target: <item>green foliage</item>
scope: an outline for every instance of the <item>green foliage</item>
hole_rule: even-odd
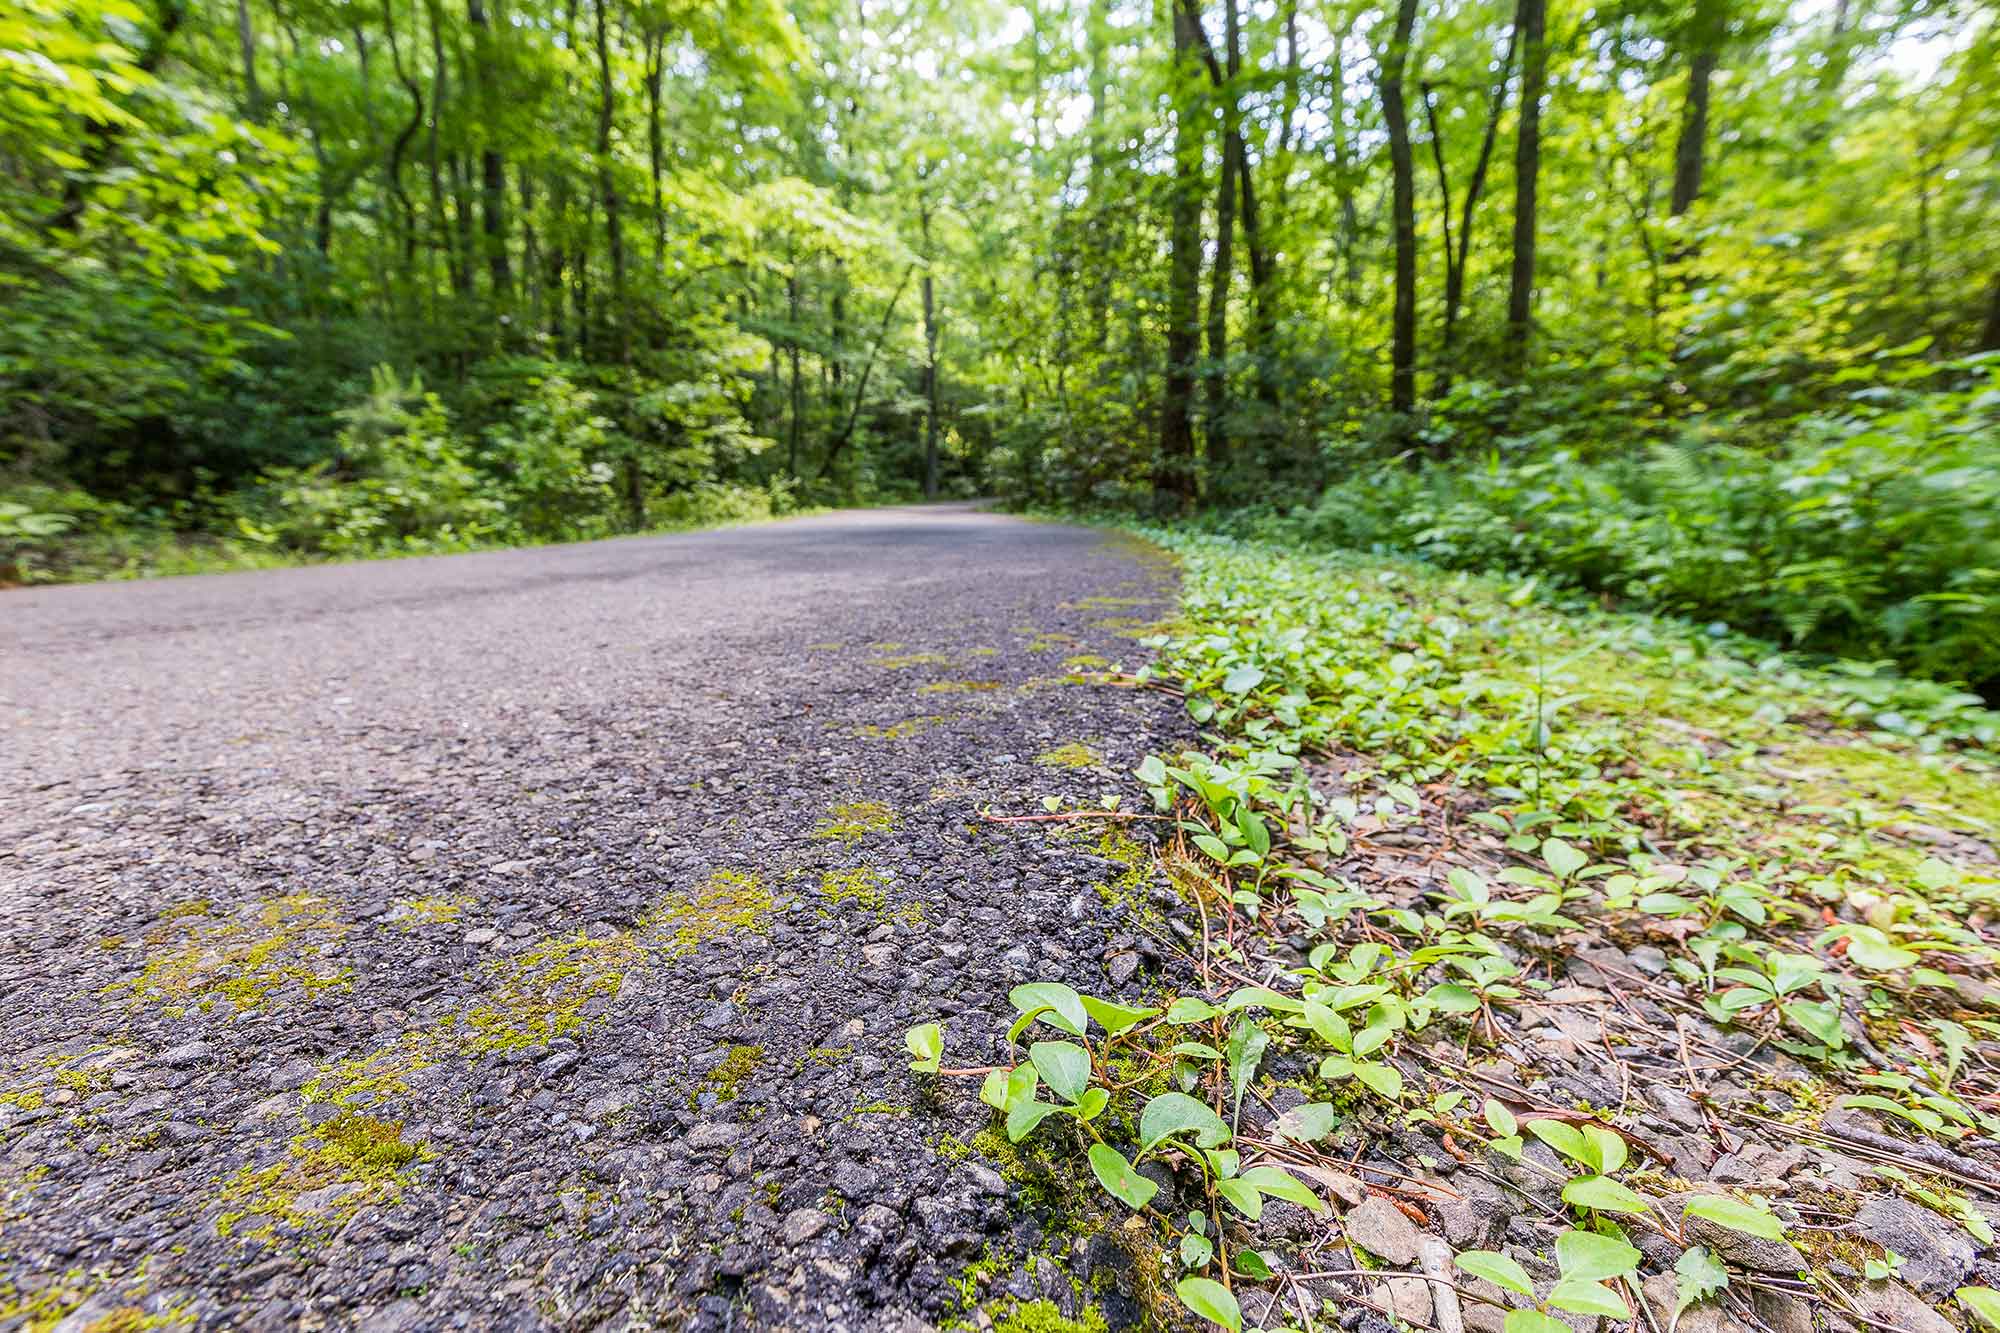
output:
[[[1895,661],[1916,675],[1991,688],[2000,675],[2000,462],[1991,442],[2000,434],[2000,360],[1988,357],[1941,369],[1932,379],[1956,386],[1863,391],[1841,407],[1798,417],[1765,442],[1738,443],[1726,422],[1688,428],[1677,441],[1643,449],[1567,434],[1553,445],[1536,436],[1501,438],[1485,453],[1438,462],[1366,464],[1328,489],[1311,511],[1283,519],[1247,515],[1230,524],[1241,530],[1360,548],[1403,551],[1450,568],[1532,574],[1643,608],[1723,623],[1813,654]]]

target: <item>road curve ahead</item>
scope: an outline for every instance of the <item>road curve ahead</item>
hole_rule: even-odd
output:
[[[1096,682],[1093,673],[1144,657],[1134,638],[1172,606],[1172,574],[1143,547],[1091,531],[938,506],[855,512],[710,533],[474,555],[0,594],[0,1315],[28,1308],[73,1329],[126,1309],[208,1327],[918,1329],[954,1313],[953,1279],[988,1245],[1023,1255],[1042,1242],[1033,1211],[974,1142],[988,1118],[963,1079],[927,1095],[903,1066],[904,1028],[946,1019],[951,1063],[987,1064],[1007,1023],[1007,988],[1032,976],[1133,995],[1164,956],[1134,843],[1086,824],[982,822],[980,808],[1031,813],[1045,793],[1094,802],[1147,752],[1183,740],[1170,697]],[[1092,1283],[1115,1320],[1132,1283],[1114,1256],[1091,1255]]]

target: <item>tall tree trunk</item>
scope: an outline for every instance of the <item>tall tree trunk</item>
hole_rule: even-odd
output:
[[[648,105],[648,143],[653,221],[653,258],[656,273],[664,273],[664,255],[666,239],[663,180],[664,150],[661,96],[664,56],[664,30],[653,30],[646,34],[645,86]]]
[[[1195,499],[1194,448],[1191,412],[1200,335],[1201,198],[1200,193],[1204,137],[1191,86],[1194,77],[1192,24],[1179,4],[1173,6],[1173,67],[1175,110],[1174,172],[1170,203],[1170,272],[1160,444],[1154,479],[1155,498],[1163,509],[1179,512]]]
[[[2000,351],[2000,274],[1996,274],[1991,285],[1987,314],[1977,350],[1983,352]]]
[[[539,254],[537,233],[534,222],[534,193],[533,176],[528,163],[519,162],[516,170],[522,237],[522,299],[526,313],[524,327],[530,330],[539,327],[541,315],[541,289],[537,280]]]
[[[595,0],[595,42],[599,72],[600,94],[596,149],[601,199],[605,211],[607,248],[612,280],[610,315],[617,359],[621,364],[629,361],[629,321],[626,306],[626,265],[622,229],[621,199],[618,192],[611,151],[611,135],[615,106],[606,20],[609,0]]]
[[[425,99],[413,69],[405,69],[394,25],[395,0],[385,0],[383,9],[385,38],[389,47],[394,72],[411,99],[411,116],[392,143],[384,168],[390,193],[399,205],[403,219],[403,263],[406,270],[413,268],[418,229],[416,209],[402,182],[402,164],[404,155],[425,119]],[[413,5],[412,21],[414,25],[415,14]]]
[[[496,303],[504,305],[511,301],[512,276],[505,229],[505,175],[502,155],[493,144],[494,126],[499,118],[499,90],[495,87],[497,63],[492,29],[482,0],[468,0],[468,15],[473,38],[472,76],[480,112],[480,131],[486,141],[481,150],[482,222],[483,240],[492,295]]]
[[[236,0],[236,27],[244,78],[246,115],[253,121],[262,121],[264,114],[263,97],[258,83],[255,58],[256,44],[249,7],[249,0]]]
[[[1401,414],[1414,411],[1416,399],[1416,241],[1414,211],[1414,169],[1403,83],[1416,12],[1416,0],[1399,0],[1392,40],[1381,61],[1381,98],[1390,147],[1392,178],[1392,221],[1395,260],[1390,411]]]
[[[1207,410],[1206,437],[1209,472],[1212,479],[1228,467],[1230,446],[1226,417],[1228,410],[1228,305],[1233,272],[1233,245],[1239,163],[1235,137],[1225,136],[1216,206],[1216,242],[1211,271],[1206,327],[1207,347]]]
[[[1086,33],[1089,60],[1090,142],[1087,236],[1091,242],[1088,250],[1090,335],[1092,348],[1101,355],[1108,345],[1108,324],[1111,265],[1106,249],[1107,218],[1114,202],[1106,197],[1107,181],[1106,160],[1109,154],[1105,124],[1108,90],[1108,25],[1110,0],[1091,0]]]
[[[935,501],[939,488],[939,466],[938,441],[940,390],[938,358],[938,332],[936,320],[933,276],[928,266],[922,280],[923,328],[926,351],[925,385],[927,401],[925,436],[925,497]],[[930,212],[927,204],[919,206],[923,249],[927,265],[930,258]]]
[[[799,476],[798,466],[802,429],[802,394],[800,345],[797,337],[800,301],[799,284],[794,252],[787,279],[788,317],[788,350],[790,375],[787,472],[795,478]]]
[[[1508,43],[1488,101],[1488,111],[1480,149],[1466,186],[1455,252],[1451,239],[1449,219],[1451,201],[1441,136],[1428,84],[1423,91],[1440,188],[1447,263],[1443,322],[1435,393],[1440,396],[1449,391],[1455,371],[1455,331],[1463,300],[1476,205],[1480,199],[1496,141],[1520,34],[1518,23],[1511,28]]]
[[[436,0],[429,0],[427,11],[430,18],[434,64],[431,104],[432,110],[428,120],[427,160],[432,215],[431,226],[433,254],[443,253],[451,288],[455,293],[463,289],[461,267],[452,239],[451,222],[446,208],[443,182],[440,130],[447,98],[448,68],[444,55],[440,17]]]
[[[1533,311],[1537,217],[1537,189],[1540,158],[1540,111],[1546,81],[1545,0],[1518,0],[1515,23],[1523,50],[1522,97],[1518,121],[1515,166],[1515,208],[1506,354],[1509,372],[1518,377],[1526,369]]]
[[[1718,63],[1718,53],[1710,46],[1695,51],[1690,65],[1689,80],[1675,155],[1675,168],[1669,215],[1677,218],[1687,213],[1701,193],[1705,161],[1705,146],[1709,113],[1711,80]]]
[[[469,299],[473,295],[475,283],[475,263],[478,246],[475,240],[475,213],[472,184],[473,174],[469,153],[449,153],[447,160],[450,176],[457,249],[460,261],[456,271],[457,282],[454,289],[459,298]]]

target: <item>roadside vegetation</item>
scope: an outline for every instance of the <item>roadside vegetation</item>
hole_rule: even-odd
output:
[[[1696,1309],[1916,1328],[1937,1309],[1967,1329],[2000,1313],[1972,1258],[1991,1249],[2000,1206],[1978,1158],[2000,1130],[1993,913],[2000,896],[2000,718],[1969,694],[1876,670],[1822,670],[1685,622],[1547,603],[1532,582],[1466,576],[1413,562],[1148,529],[1183,565],[1184,613],[1148,683],[1183,693],[1204,745],[1139,766],[1157,818],[1080,808],[1076,819],[1158,829],[1160,869],[1201,925],[1187,956],[1194,987],[1122,1004],[1046,980],[1014,988],[1013,1062],[980,1076],[1005,1131],[1148,1220],[1185,1308],[1222,1327],[1317,1328],[1357,1300],[1433,1325],[1559,1333],[1565,1316],[1671,1325]],[[1871,1239],[1892,1203],[1931,1217],[1954,1261],[1900,1254]],[[1472,1228],[1495,1243],[1442,1246],[1452,1209],[1496,1179],[1501,1225]],[[908,1038],[917,1069],[949,1077],[954,1044],[983,1048],[988,1035],[922,1026]],[[1346,1223],[1266,1236],[1258,1222],[1279,1200]],[[1361,1214],[1387,1200],[1412,1237]]]

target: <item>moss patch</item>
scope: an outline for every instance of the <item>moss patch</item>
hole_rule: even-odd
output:
[[[149,943],[160,947],[137,977],[107,988],[106,993],[129,992],[133,1004],[159,1006],[171,1015],[226,1005],[238,1013],[266,1006],[274,992],[296,985],[309,992],[350,985],[349,969],[326,964],[323,956],[342,940],[348,929],[324,899],[293,894],[267,902],[248,920],[212,924],[211,905],[205,900],[180,905],[167,914],[166,923],[148,934]]]
[[[286,1160],[270,1167],[241,1170],[225,1184],[217,1200],[223,1210],[216,1227],[220,1235],[235,1235],[248,1219],[264,1220],[247,1234],[269,1240],[279,1226],[331,1231],[365,1206],[386,1204],[398,1197],[411,1178],[410,1167],[431,1155],[425,1144],[404,1142],[400,1123],[346,1113],[293,1138]]]
[[[951,719],[943,715],[923,715],[888,724],[863,724],[854,728],[851,734],[858,738],[879,740],[900,741],[942,725]]]
[[[756,1071],[762,1060],[765,1049],[760,1045],[736,1045],[731,1047],[726,1057],[707,1073],[703,1081],[705,1089],[714,1093],[718,1103],[732,1102],[738,1099],[743,1085]],[[692,1105],[698,1103],[698,1093],[690,1100]]]
[[[629,933],[594,938],[582,933],[548,942],[495,965],[500,982],[462,1016],[469,1034],[464,1047],[475,1054],[544,1045],[554,1038],[574,1033],[599,1016],[586,1011],[594,1000],[607,1000],[620,990],[627,970],[640,956],[639,947]]]
[[[1102,755],[1088,746],[1075,742],[1069,742],[1037,755],[1035,762],[1042,767],[1069,769],[1081,769],[1095,767],[1102,762]]]
[[[889,831],[894,825],[894,814],[887,805],[877,801],[858,801],[834,805],[813,829],[812,836],[817,839],[839,841],[851,845],[867,835]]]
[[[642,928],[650,932],[665,926],[671,928],[666,948],[670,957],[681,957],[709,941],[735,933],[761,930],[775,909],[775,898],[758,874],[731,870],[716,870],[692,893],[672,896],[642,922]]]
[[[928,665],[948,665],[951,659],[943,654],[931,652],[916,652],[878,656],[872,661],[872,665],[885,669],[896,670]]]
[[[935,682],[919,687],[918,693],[934,694],[975,693],[995,691],[1002,688],[1002,682],[986,680],[960,680]]]

